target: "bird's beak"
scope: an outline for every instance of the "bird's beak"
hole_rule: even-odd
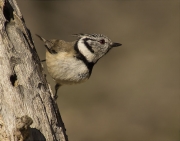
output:
[[[111,47],[117,47],[123,45],[119,43],[113,43],[112,42]]]

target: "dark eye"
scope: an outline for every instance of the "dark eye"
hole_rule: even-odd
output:
[[[99,41],[101,44],[105,44],[105,40],[103,39]]]

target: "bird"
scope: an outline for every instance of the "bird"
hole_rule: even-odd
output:
[[[81,33],[77,34],[72,34],[77,38],[76,40],[71,42],[67,42],[63,40],[55,39],[47,40],[39,35],[37,33],[36,36],[41,40],[44,42],[46,49],[46,60],[45,58],[47,69],[50,75],[55,81],[56,82],[55,89],[54,99],[57,99],[58,97],[57,93],[59,88],[63,85],[67,85],[76,84],[84,82],[90,78],[94,65],[98,62],[98,60],[108,53],[112,48],[121,46],[123,44],[119,43],[113,42],[106,36],[102,34],[88,34]]]

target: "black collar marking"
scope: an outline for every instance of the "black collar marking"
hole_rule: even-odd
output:
[[[74,48],[77,53],[77,55],[75,57],[80,60],[84,62],[84,63],[87,67],[89,71],[89,78],[92,72],[93,67],[95,63],[91,62],[88,62],[88,61],[84,55],[82,54],[81,53],[79,50],[77,45],[78,41],[77,41],[74,46]]]

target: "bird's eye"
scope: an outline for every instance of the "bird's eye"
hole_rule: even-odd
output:
[[[99,41],[101,44],[105,44],[105,40],[103,39]]]

